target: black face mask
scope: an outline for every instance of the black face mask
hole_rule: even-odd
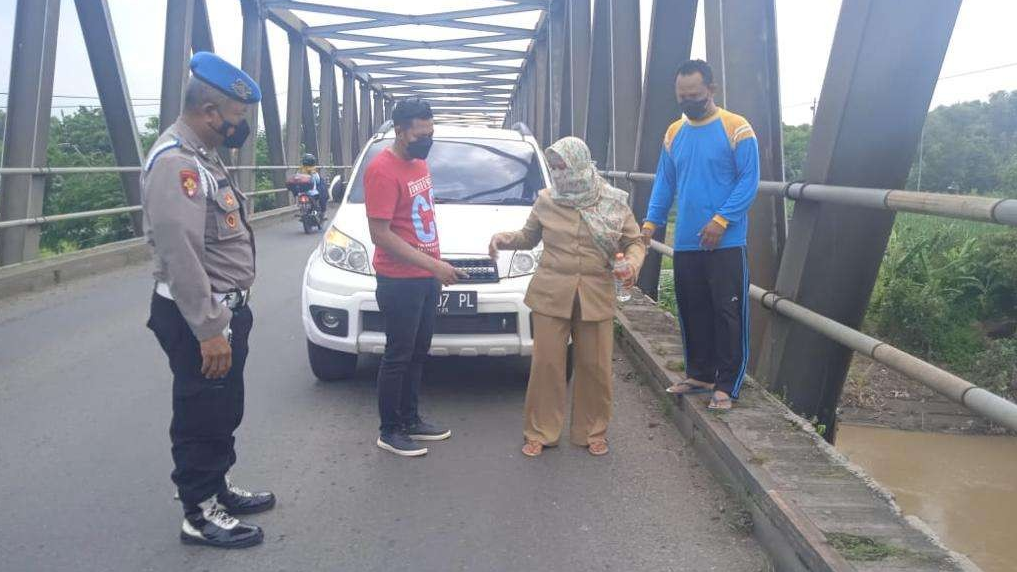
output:
[[[242,147],[250,133],[250,127],[247,120],[243,119],[238,124],[234,125],[225,120],[217,131],[224,136],[224,140],[223,144],[226,148],[235,149]],[[228,135],[231,127],[234,131]]]
[[[433,137],[421,137],[414,141],[407,144],[407,153],[411,158],[425,160],[433,144]]]
[[[680,107],[683,113],[691,120],[698,120],[702,119],[706,116],[709,103],[709,98],[705,98],[700,100],[682,100],[680,103]]]

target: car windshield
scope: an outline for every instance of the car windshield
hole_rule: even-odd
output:
[[[486,205],[532,205],[539,191],[546,186],[538,155],[533,145],[523,141],[511,141],[495,139],[457,139],[435,139],[427,160],[432,179],[435,203]],[[363,163],[350,190],[349,203],[364,203],[364,190],[363,179],[366,166],[380,152],[392,144],[391,140],[377,141],[367,150]]]

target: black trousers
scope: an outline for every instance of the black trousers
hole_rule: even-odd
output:
[[[248,339],[253,323],[253,314],[248,306],[236,309],[230,324],[232,332],[232,368],[224,378],[210,381],[201,374],[202,360],[199,343],[173,301],[153,293],[148,326],[155,334],[168,359],[173,376],[172,403],[173,411],[170,430],[174,468],[171,476],[187,513],[198,504],[225,489],[225,476],[236,460],[233,434],[240,424],[244,413],[244,369],[248,351]]]
[[[328,205],[329,196],[327,190],[319,192],[318,199],[319,204],[318,207],[322,217],[324,217],[327,211]]]
[[[399,431],[402,426],[412,424],[419,420],[418,406],[420,385],[434,330],[440,286],[434,278],[412,279],[401,279],[378,276],[376,296],[383,317],[386,336],[386,348],[379,368],[377,381],[379,414],[381,419],[380,432],[385,436]]]
[[[684,348],[686,373],[692,379],[716,385],[716,389],[737,397],[745,375],[748,361],[749,326],[748,309],[748,274],[745,248],[738,247],[706,251],[674,251],[675,290]]]

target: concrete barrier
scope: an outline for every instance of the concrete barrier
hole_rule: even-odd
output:
[[[0,300],[21,294],[41,291],[51,287],[85,277],[99,274],[149,260],[151,256],[150,249],[143,238],[136,238],[47,258],[0,267]],[[281,219],[292,215],[294,207],[285,207],[257,213],[251,217],[251,226],[258,227],[273,223]]]
[[[810,424],[750,380],[742,387],[740,398],[732,411],[720,413],[706,409],[709,395],[678,397],[663,391],[673,381],[682,379],[683,352],[675,318],[655,305],[652,300],[637,293],[618,312],[616,338],[660,398],[666,402],[678,429],[684,434],[711,471],[742,504],[753,520],[753,532],[773,560],[776,570],[810,572],[879,571],[915,572],[932,570],[974,572],[980,569],[963,556],[952,552],[911,517],[905,518],[889,493],[824,441]]]

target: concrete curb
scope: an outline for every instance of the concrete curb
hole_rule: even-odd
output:
[[[680,399],[671,403],[677,427],[691,443],[713,473],[729,486],[729,490],[743,501],[752,515],[755,535],[774,561],[777,570],[812,572],[850,572],[856,570],[827,543],[824,535],[806,516],[781,497],[766,474],[750,462],[750,455],[724,425],[698,401]],[[637,366],[651,381],[651,386],[658,395],[673,400],[664,390],[671,382],[665,361],[650,351],[651,343],[635,329],[627,317],[620,312],[615,316],[621,326],[618,336],[620,345],[632,356]]]
[[[742,388],[741,399],[733,412],[719,414],[706,408],[708,396],[677,397],[663,391],[672,382],[683,378],[679,375],[682,352],[675,318],[638,293],[617,312],[619,344],[668,408],[675,423],[714,475],[740,501],[751,516],[753,533],[769,554],[778,571],[864,572],[975,571],[979,568],[963,556],[949,550],[923,527],[903,515],[890,494],[823,440],[809,422],[791,412],[784,403],[748,380]],[[841,545],[840,551],[831,542]]]
[[[69,253],[50,258],[20,263],[0,268],[0,300],[23,294],[41,291],[74,280],[107,272],[150,260],[152,254],[144,238],[136,238]],[[259,227],[271,224],[293,213],[293,206],[257,213],[250,218],[252,226]]]

